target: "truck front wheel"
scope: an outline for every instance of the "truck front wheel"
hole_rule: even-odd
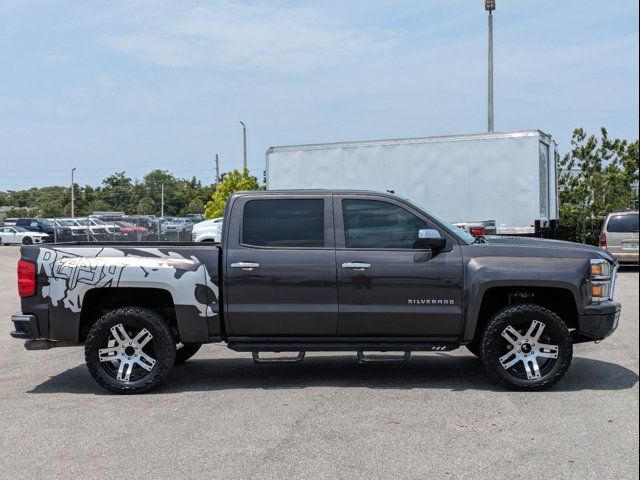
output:
[[[150,310],[136,307],[124,307],[109,312],[100,318],[89,331],[85,344],[85,361],[91,375],[101,386],[115,393],[140,393],[153,387],[165,377],[174,365],[176,353],[174,338],[169,327],[162,317]]]
[[[539,390],[549,387],[561,379],[569,368],[572,359],[573,347],[570,332],[565,323],[554,312],[534,304],[521,304],[507,307],[497,313],[488,323],[483,333],[480,343],[480,357],[486,369],[491,376],[507,387],[517,390]]]

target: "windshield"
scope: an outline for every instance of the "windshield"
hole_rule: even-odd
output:
[[[27,232],[30,230],[26,230],[28,229],[22,227],[14,226],[15,227],[10,227],[12,228],[18,232]]]
[[[97,218],[92,218],[91,221],[92,221],[94,225],[104,225],[107,223]]]
[[[46,226],[53,226],[54,224],[54,222],[50,220],[41,220],[41,223]]]
[[[84,226],[89,226],[92,224],[87,220],[76,220],[77,224]]]
[[[411,200],[405,199],[407,201],[416,208],[432,218],[437,222],[446,230],[455,237],[461,239],[467,243],[470,244],[476,243],[476,238],[472,235],[457,227],[456,227],[440,217],[424,208],[419,204]]]
[[[57,223],[61,226],[77,226],[77,225],[74,221],[70,220],[58,220]]]
[[[607,231],[613,233],[631,233],[639,231],[639,217],[637,213],[633,214],[615,215],[610,217],[607,226]]]
[[[122,221],[118,221],[120,222],[116,222],[120,225],[124,227],[132,227],[134,226],[130,223]]]

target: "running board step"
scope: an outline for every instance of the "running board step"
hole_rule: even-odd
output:
[[[339,342],[331,343],[309,342],[301,342],[297,343],[291,342],[284,343],[268,342],[230,342],[227,347],[238,352],[311,352],[316,351],[335,352],[339,351],[374,352],[449,351],[459,348],[459,344],[455,342],[400,342],[396,343],[390,342]]]
[[[357,351],[358,363],[364,364],[399,363],[403,363],[408,362],[411,356],[412,351],[406,351],[401,355],[379,355],[369,356],[365,355],[363,351]]]
[[[261,358],[258,351],[253,351],[252,355],[254,363],[298,363],[303,361],[305,357],[305,351],[299,351],[297,356],[295,357],[268,358]]]

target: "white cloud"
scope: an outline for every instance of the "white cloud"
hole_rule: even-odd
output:
[[[286,8],[276,5],[250,5],[230,0],[215,7],[205,6],[174,12],[170,15],[157,15],[149,21],[139,12],[133,12],[138,24],[136,33],[113,35],[104,39],[105,43],[116,50],[140,57],[162,66],[177,67],[205,66],[226,69],[250,69],[289,72],[305,71],[338,65],[348,59],[385,50],[396,44],[397,33],[372,29],[361,29],[341,23],[339,18],[319,9],[298,7]]]

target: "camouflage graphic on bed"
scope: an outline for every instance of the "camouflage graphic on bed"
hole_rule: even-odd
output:
[[[38,271],[43,272],[49,278],[49,284],[42,286],[41,294],[44,298],[48,298],[53,306],[60,306],[79,314],[82,308],[82,302],[86,292],[94,288],[138,287],[142,285],[149,288],[161,288],[170,292],[176,305],[195,306],[202,318],[216,313],[199,292],[204,289],[211,289],[217,302],[219,292],[218,287],[212,280],[214,277],[196,256],[184,256],[168,248],[85,248],[79,249],[59,247],[41,247],[37,259]]]

